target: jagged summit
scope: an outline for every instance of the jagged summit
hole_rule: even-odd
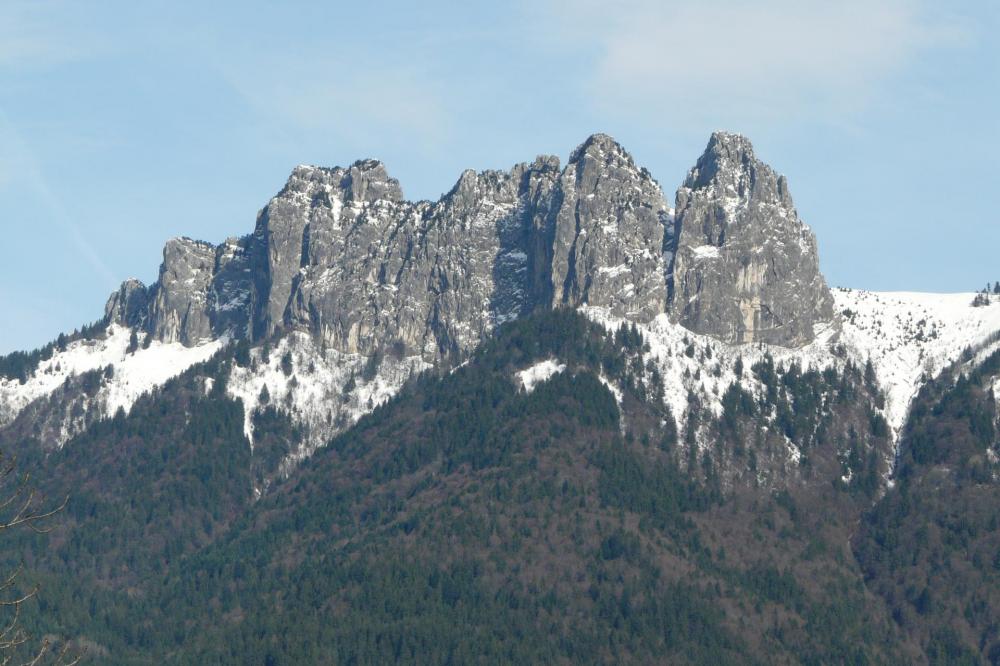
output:
[[[768,198],[770,203],[780,204],[788,209],[793,207],[786,179],[756,157],[751,140],[740,134],[718,131],[712,134],[705,151],[688,174],[682,187],[692,190],[714,188],[730,199],[734,194],[741,197],[755,196],[759,198]]]
[[[602,133],[596,133],[591,135],[581,144],[571,152],[568,163],[577,163],[589,156],[596,159],[614,159],[624,161],[634,165],[633,159],[621,144],[609,135]]]
[[[559,199],[553,202],[555,221],[552,268],[553,305],[573,306],[592,305],[607,307],[616,315],[640,321],[649,321],[665,310],[666,302],[664,239],[670,216],[661,188],[646,170],[637,168],[632,157],[609,135],[595,133],[573,152],[559,180]]]
[[[706,151],[708,153],[715,151],[743,152],[752,155],[753,151],[752,143],[748,137],[742,133],[725,130],[714,130],[710,136]]]
[[[225,335],[258,340],[286,330],[305,330],[344,353],[371,354],[389,343],[432,362],[443,356],[468,351],[495,326],[537,308],[595,306],[636,322],[648,322],[666,312],[687,327],[734,343],[762,341],[795,347],[812,339],[816,324],[832,321],[831,299],[818,270],[815,241],[795,213],[785,180],[756,158],[749,140],[738,134],[716,132],[677,194],[675,217],[657,181],[612,137],[597,132],[578,145],[563,168],[555,156],[542,156],[504,171],[463,171],[452,189],[435,202],[406,202],[399,184],[379,160],[360,160],[347,167],[296,166],[283,189],[261,211],[253,234],[215,246],[186,239],[168,241],[159,279],[151,288],[124,284],[107,308],[108,318],[124,325],[142,327],[158,340],[188,344]]]
[[[111,294],[105,306],[105,319],[111,322],[117,322],[131,328],[138,326],[144,322],[147,313],[148,303],[148,297],[146,285],[141,281],[135,278],[128,278],[122,284],[119,289]]]
[[[755,156],[751,142],[738,134],[716,132],[676,195],[676,228],[677,249],[673,270],[672,313],[681,324],[697,332],[710,334],[732,343],[763,342],[795,347],[811,342],[819,326],[836,325],[832,296],[819,270],[816,242],[811,230],[798,218],[785,179]]]
[[[415,371],[461,361],[500,325],[539,310],[576,307],[613,330],[627,322],[646,333],[671,411],[683,415],[692,396],[715,411],[739,360],[768,354],[820,365],[835,363],[829,342],[857,340],[846,353],[854,360],[872,359],[879,369],[913,362],[899,392],[888,391],[893,427],[898,427],[924,366],[923,352],[892,339],[901,356],[871,353],[883,340],[860,336],[852,319],[840,332],[835,311],[862,311],[851,299],[836,305],[819,271],[815,239],[795,211],[785,180],[757,158],[748,139],[737,134],[715,133],[680,188],[672,211],[658,183],[608,135],[592,135],[562,167],[558,158],[545,155],[505,170],[463,171],[452,190],[436,201],[408,202],[380,162],[365,159],[346,167],[297,167],[282,190],[261,210],[253,233],[216,246],[184,237],[166,242],[159,277],[150,287],[129,279],[107,300],[105,329],[92,339],[78,340],[32,374],[19,369],[25,388],[0,381],[0,420],[14,418],[25,405],[62,385],[69,374],[114,365],[97,397],[80,394],[80,410],[45,409],[47,441],[61,443],[86,421],[120,405],[127,409],[136,396],[233,339],[250,340],[255,363],[234,370],[225,389],[244,403],[245,433],[254,442],[253,417],[266,396],[305,428],[301,447],[288,454],[300,458],[399,389]],[[689,355],[691,331],[716,339],[694,338],[716,362],[709,381],[700,374],[707,357]],[[957,338],[940,357],[951,358],[970,341]]]
[[[751,142],[743,135],[727,132],[717,131],[712,134],[705,151],[685,178],[684,187],[693,188],[705,187],[720,178],[745,177],[755,166],[757,162]],[[733,183],[723,183],[723,185],[746,185],[738,179]]]
[[[318,185],[328,193],[336,191],[341,193],[343,201],[349,202],[370,203],[381,200],[399,202],[403,201],[403,194],[398,180],[389,176],[386,167],[381,161],[374,159],[361,159],[346,167],[323,167],[307,165],[299,165],[294,168],[282,192],[303,192],[310,189],[310,185]]]

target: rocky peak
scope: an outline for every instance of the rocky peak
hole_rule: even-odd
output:
[[[404,201],[399,181],[389,176],[384,164],[379,160],[365,159],[356,161],[348,167],[322,167],[307,165],[300,165],[294,168],[285,186],[276,198],[292,198],[298,196],[306,197],[313,203],[323,202],[330,206],[331,196],[342,203],[371,204],[379,201],[400,202]]]
[[[725,175],[732,175],[743,174],[754,166],[755,157],[752,145],[747,138],[739,134],[717,131],[712,134],[705,150],[687,176],[684,186],[689,187],[702,187],[706,186],[721,173]]]
[[[502,185],[503,181],[510,180],[510,174],[495,172],[486,172],[478,173],[470,168],[463,172],[450,191],[444,195],[442,203],[461,206],[472,204],[485,193]]]
[[[538,155],[530,165],[529,171],[534,172],[558,172],[560,168],[560,157],[553,155]]]
[[[572,174],[577,180],[577,187],[590,193],[594,192],[597,179],[610,179],[626,181],[653,181],[651,175],[644,169],[637,168],[633,158],[622,145],[609,135],[598,133],[592,135],[572,152],[566,168],[566,174]]]
[[[406,202],[398,183],[378,160],[361,160],[345,167],[296,166],[284,187],[259,214],[253,235],[214,246],[178,238],[167,243],[159,281],[144,292],[140,285],[125,286],[108,303],[108,313],[118,322],[141,322],[158,338],[192,344],[206,337],[228,334],[259,339],[290,328],[307,330],[341,352],[369,354],[388,344],[433,361],[443,354],[470,349],[495,326],[538,307],[599,306],[622,318],[644,323],[667,311],[685,327],[735,343],[761,341],[794,346],[812,340],[817,324],[832,321],[832,300],[819,272],[814,238],[797,216],[784,179],[756,158],[751,143],[741,135],[717,132],[677,193],[676,216],[672,216],[659,185],[612,136],[595,133],[574,150],[563,169],[557,157],[542,156],[507,170],[464,171],[453,188],[437,202]]]
[[[148,331],[150,338],[209,350],[226,338],[301,340],[316,346],[337,377],[331,398],[366,361],[379,363],[376,383],[399,387],[412,369],[462,357],[501,325],[536,309],[594,307],[596,316],[650,323],[665,313],[688,329],[732,343],[764,342],[793,347],[809,343],[823,327],[836,324],[831,295],[819,273],[815,239],[795,211],[785,180],[757,158],[749,141],[740,135],[716,133],[677,193],[676,215],[672,214],[657,182],[610,136],[596,133],[579,146],[562,169],[557,157],[542,156],[507,170],[464,171],[452,189],[437,201],[407,202],[381,162],[366,159],[344,167],[295,167],[283,189],[260,211],[253,234],[214,246],[182,237],[166,243],[158,281],[149,287],[128,280],[106,302],[106,321]],[[336,410],[325,410],[310,441],[322,442],[334,427]],[[363,411],[375,403],[358,394],[354,405]],[[260,385],[247,396],[260,396]]]
[[[166,342],[180,341],[187,346],[214,337],[207,309],[207,296],[216,268],[216,248],[211,244],[183,237],[169,240],[164,247],[162,263],[158,280],[152,291],[149,327],[154,337]]]
[[[601,133],[596,133],[591,135],[570,154],[569,164],[580,164],[588,160],[606,163],[622,163],[634,166],[633,158],[614,138],[609,135]]]
[[[558,200],[556,204],[552,276],[556,304],[573,306],[588,305],[607,307],[616,315],[648,321],[664,310],[666,303],[665,269],[663,247],[668,210],[659,186],[645,170],[637,169],[631,156],[610,136],[595,133],[574,151],[560,179]]]
[[[343,187],[349,201],[371,203],[382,200],[396,202],[403,202],[403,194],[399,182],[389,176],[383,162],[376,160],[369,159],[355,162],[348,170],[343,181]]]
[[[142,324],[146,318],[149,298],[146,286],[140,281],[134,278],[129,278],[122,283],[119,289],[111,294],[105,306],[105,321],[109,324],[117,324],[131,328]]]
[[[816,241],[810,229],[798,218],[785,180],[757,158],[749,141],[740,135],[717,132],[677,193],[675,226],[676,250],[672,272],[672,315],[681,323],[695,332],[710,334],[732,343],[763,342],[796,347],[813,340],[817,325],[834,324],[833,299],[819,271]]]
[[[686,190],[713,191],[728,199],[751,198],[789,208],[793,206],[785,178],[773,171],[771,167],[757,159],[750,140],[739,134],[717,131],[712,134],[705,152],[689,172],[681,189]]]

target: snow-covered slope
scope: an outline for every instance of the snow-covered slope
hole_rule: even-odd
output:
[[[960,358],[965,350],[980,351],[980,346],[993,344],[995,335],[1000,329],[1000,301],[984,307],[971,307],[975,293],[940,294],[908,292],[872,292],[860,290],[836,289],[834,295],[837,307],[844,319],[842,342],[859,362],[870,359],[887,397],[887,419],[895,430],[902,426],[910,404],[925,377],[933,377]]]
[[[536,385],[549,379],[553,376],[562,372],[566,369],[566,365],[550,359],[538,363],[518,373],[522,386],[527,393],[531,393],[534,389]]]
[[[650,346],[644,360],[663,377],[664,401],[682,428],[692,393],[712,414],[721,415],[721,397],[736,378],[740,363],[744,368],[739,379],[744,389],[759,395],[763,388],[748,369],[767,354],[780,364],[799,363],[803,370],[842,366],[847,360],[863,366],[869,359],[886,397],[885,416],[895,434],[903,426],[911,400],[926,377],[932,377],[967,352],[983,354],[1000,345],[1000,303],[972,308],[973,294],[881,293],[837,288],[833,293],[842,325],[821,330],[811,344],[797,350],[762,344],[729,345],[713,337],[692,333],[662,314],[638,328]],[[410,376],[431,366],[418,356],[397,358],[390,355],[374,363],[367,357],[328,349],[304,332],[291,332],[275,343],[265,358],[261,347],[253,349],[248,367],[235,366],[227,383],[227,392],[244,403],[246,436],[253,443],[253,416],[265,400],[291,417],[304,438],[287,463],[292,465],[396,393]],[[0,378],[0,427],[11,423],[28,405],[72,384],[67,381],[88,371],[104,370],[98,391],[84,402],[88,418],[62,422],[49,444],[60,445],[95,418],[112,415],[120,408],[128,411],[139,396],[216,353],[228,342],[222,339],[192,347],[157,341],[128,353],[130,329],[113,324],[100,339],[75,341],[40,364],[26,383]],[[558,361],[548,360],[519,372],[519,384],[528,391],[565,368]],[[611,330],[626,322],[603,308],[582,306],[583,313]]]
[[[289,463],[305,457],[375,407],[391,398],[410,376],[431,366],[417,356],[399,359],[389,356],[374,364],[365,356],[326,349],[306,333],[293,332],[278,341],[269,351],[266,361],[261,346],[250,351],[250,367],[234,366],[227,383],[227,394],[244,402],[246,435],[253,444],[253,414],[262,407],[262,394],[266,394],[268,403],[289,416],[304,437]],[[153,340],[147,347],[128,352],[130,329],[114,324],[99,339],[74,341],[41,363],[26,383],[0,377],[0,427],[8,425],[32,403],[45,399],[64,386],[71,387],[66,399],[74,399],[86,418],[63,417],[47,444],[59,446],[96,419],[111,416],[120,408],[128,412],[139,396],[167,382],[193,365],[209,359],[229,342],[225,338],[191,347]],[[95,369],[102,372],[96,395],[85,397],[67,382]]]
[[[0,426],[6,425],[15,419],[20,412],[34,401],[48,396],[72,378],[90,371],[111,368],[104,376],[98,392],[90,402],[90,409],[97,409],[101,415],[112,415],[120,408],[128,411],[140,395],[164,383],[193,365],[208,359],[226,344],[225,338],[190,347],[178,343],[164,343],[154,340],[145,348],[140,347],[132,353],[128,352],[130,329],[115,324],[108,327],[101,339],[73,341],[62,351],[56,351],[49,360],[42,361],[24,385],[15,379],[0,378]],[[74,428],[68,424],[52,444],[61,445],[76,433]]]
[[[803,370],[842,366],[848,360],[862,367],[871,359],[879,385],[886,394],[885,417],[896,436],[905,421],[911,401],[926,378],[933,377],[960,358],[967,349],[981,353],[1000,345],[1000,301],[985,307],[971,307],[975,293],[939,294],[902,292],[886,293],[837,288],[834,293],[837,312],[842,319],[839,335],[835,326],[818,331],[814,341],[800,350],[762,344],[728,345],[708,336],[694,334],[662,314],[649,323],[636,325],[651,348],[646,355],[662,376],[665,388],[665,402],[682,428],[691,393],[698,397],[701,404],[717,415],[721,414],[721,397],[735,380],[738,361],[746,368],[739,379],[743,388],[759,395],[761,386],[747,369],[768,354],[778,363],[798,362]],[[602,308],[583,307],[584,314],[612,330],[627,322]]]
[[[332,437],[396,394],[410,376],[431,367],[418,356],[402,358],[384,357],[376,365],[363,355],[345,354],[326,348],[305,332],[293,332],[283,337],[265,356],[261,347],[250,351],[251,362],[247,367],[234,366],[227,383],[227,394],[242,401],[245,413],[244,430],[253,447],[253,414],[267,403],[287,414],[302,433],[302,441],[285,465],[290,465],[308,456]]]

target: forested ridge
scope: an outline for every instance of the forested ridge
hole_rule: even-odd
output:
[[[643,338],[633,327],[609,332],[572,311],[555,309],[506,324],[460,367],[423,374],[256,499],[252,490],[273,474],[295,430],[277,408],[257,413],[253,454],[243,433],[243,409],[224,392],[229,363],[246,349],[233,348],[192,369],[113,418],[99,422],[58,450],[43,455],[29,441],[6,442],[49,493],[71,493],[61,526],[52,533],[15,535],[0,554],[8,565],[22,560],[43,591],[23,621],[37,633],[67,636],[85,648],[93,663],[621,663],[942,663],[1000,661],[997,628],[1000,563],[995,447],[996,405],[990,384],[1000,368],[997,354],[976,369],[962,366],[925,386],[906,428],[894,488],[884,488],[888,432],[869,366],[819,372],[764,359],[740,370],[765,388],[759,396],[737,382],[723,395],[721,418],[693,402],[680,430],[660,399],[663,382],[641,365]],[[526,393],[513,373],[552,357],[567,368]],[[778,456],[790,441],[803,460],[792,470]],[[621,387],[620,403],[606,383]]]

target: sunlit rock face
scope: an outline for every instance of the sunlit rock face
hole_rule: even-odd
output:
[[[603,322],[632,322],[654,337],[658,330],[679,346],[690,331],[717,337],[713,344],[769,343],[794,348],[812,341],[824,326],[837,325],[831,296],[819,272],[815,240],[794,209],[785,180],[756,158],[746,138],[717,132],[677,193],[676,208],[670,208],[657,181],[614,139],[599,133],[586,138],[562,165],[557,157],[542,156],[506,170],[466,171],[438,201],[409,201],[381,161],[366,159],[344,167],[296,166],[282,189],[260,210],[251,234],[216,245],[183,237],[167,241],[157,281],[149,286],[129,279],[107,300],[104,327],[64,349],[28,377],[0,382],[0,423],[10,422],[30,403],[22,422],[54,447],[93,421],[130,407],[136,397],[236,340],[249,340],[256,348],[251,365],[233,371],[227,390],[244,403],[247,437],[253,442],[252,419],[264,388],[294,417],[304,443],[290,457],[298,460],[398,390],[411,374],[441,364],[459,362],[499,326],[542,308],[580,308]],[[61,398],[40,402],[68,380],[67,392],[82,382],[90,386],[73,405]],[[669,398],[680,415],[691,388],[677,378]]]
[[[764,342],[795,347],[813,340],[817,325],[834,322],[832,299],[819,271],[815,239],[796,214],[784,179],[755,158],[750,142],[736,134],[716,133],[677,194],[676,215],[668,207],[659,184],[610,136],[595,133],[576,149],[562,169],[556,157],[544,156],[504,171],[464,172],[451,190],[435,202],[405,200],[399,184],[378,160],[361,160],[347,167],[296,166],[283,189],[260,211],[253,234],[215,246],[186,238],[168,241],[158,281],[148,288],[129,281],[108,301],[110,319],[128,327],[140,326],[158,340],[189,345],[224,336],[260,341],[291,330],[306,331],[338,352],[371,355],[389,348],[430,361],[471,350],[491,329],[537,308],[595,306],[621,318],[646,324],[665,311],[685,327],[733,343]]]
[[[110,323],[116,323],[126,327],[134,327],[144,323],[148,312],[148,290],[142,282],[133,278],[123,282],[118,291],[112,293],[105,306],[105,319]]]
[[[159,278],[151,290],[150,310],[148,322],[149,329],[155,338],[164,342],[180,342],[189,346],[214,338],[208,311],[208,293],[215,271],[215,258],[216,248],[211,244],[186,238],[177,238],[169,240],[165,246]]]
[[[836,324],[831,294],[820,272],[815,237],[796,212],[785,179],[755,157],[750,141],[736,134],[716,133],[677,193],[675,226],[676,250],[671,276],[671,314],[677,321],[694,332],[708,334],[731,343],[763,342],[792,348],[811,342],[819,326]]]
[[[559,173],[556,158],[542,158],[531,164],[520,164],[508,171],[464,172],[453,188],[436,203],[403,201],[394,180],[388,179],[380,162],[358,162],[348,170],[299,167],[283,192],[270,202],[257,224],[258,278],[255,288],[260,309],[255,313],[258,335],[268,335],[282,328],[307,329],[340,352],[369,354],[389,346],[433,360],[449,353],[470,350],[492,327],[516,317],[548,297],[548,290],[537,288],[536,280],[547,278],[545,247],[535,237],[546,234],[547,216],[535,214],[546,206]],[[355,191],[357,181],[367,185]]]
[[[597,134],[591,137],[573,153],[559,180],[558,197],[554,203],[555,229],[552,270],[555,305],[589,305],[608,308],[614,315],[645,322],[664,311],[667,299],[665,275],[664,236],[669,230],[669,212],[660,187],[647,170],[637,167],[629,154],[609,136]]]

